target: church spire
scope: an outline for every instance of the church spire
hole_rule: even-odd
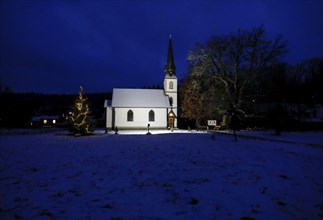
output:
[[[164,71],[166,74],[171,75],[169,76],[175,75],[176,71],[176,67],[175,67],[173,55],[172,44],[171,34],[170,33],[169,40],[169,44],[168,51],[167,62],[165,66]]]

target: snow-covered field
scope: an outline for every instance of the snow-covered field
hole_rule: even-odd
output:
[[[282,137],[275,137],[268,133],[260,132],[244,132],[245,138],[239,137],[235,143],[232,136],[224,134],[194,133],[175,131],[171,133],[147,135],[130,135],[126,132],[119,132],[126,135],[105,135],[100,132],[95,136],[76,138],[57,131],[37,134],[9,134],[0,136],[0,219],[323,219],[323,133],[283,133]],[[258,139],[248,137],[257,135]]]

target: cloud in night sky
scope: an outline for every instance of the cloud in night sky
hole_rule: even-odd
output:
[[[284,39],[288,41],[289,53],[284,57],[285,61],[292,63],[315,57],[323,57],[323,1],[237,1],[80,1],[0,1],[0,79],[2,83],[11,86],[12,90],[18,92],[67,93],[77,93],[79,84],[84,84],[86,92],[106,92],[115,87],[122,87],[139,88],[144,86],[161,85],[164,74],[163,70],[167,54],[169,32],[172,32],[175,61],[179,78],[183,78],[187,71],[187,63],[186,59],[188,52],[196,43],[207,41],[211,36],[227,34],[235,31],[239,28],[250,29],[263,24],[269,36],[283,35]]]

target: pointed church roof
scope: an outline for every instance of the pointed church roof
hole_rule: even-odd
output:
[[[170,33],[169,42],[168,51],[167,62],[165,66],[164,70],[166,74],[172,76],[173,74],[174,76],[176,72],[176,68],[174,62],[172,46],[172,40],[171,35]]]

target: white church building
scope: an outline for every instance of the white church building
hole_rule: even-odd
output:
[[[170,129],[177,128],[177,101],[178,103],[177,94],[177,85],[176,68],[174,62],[172,46],[172,40],[170,35],[167,60],[164,71],[165,73],[163,89],[127,89],[115,88],[113,89],[112,100],[105,100],[104,106],[106,110],[106,128],[110,130],[119,129],[145,129],[148,127],[155,129],[163,129],[167,128]]]

